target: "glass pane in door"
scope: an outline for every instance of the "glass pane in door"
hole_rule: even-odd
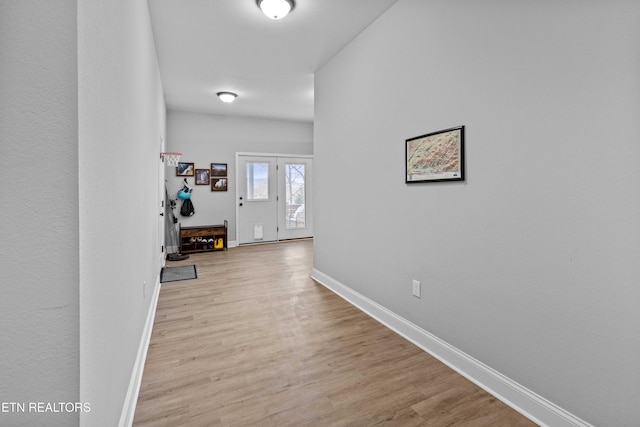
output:
[[[252,162],[248,161],[246,164],[247,188],[247,200],[259,201],[262,200],[264,201],[269,200],[269,163],[259,162]]]
[[[285,187],[286,207],[285,211],[286,219],[286,228],[290,229],[305,228],[306,217],[305,212],[305,164],[286,164],[285,169]]]

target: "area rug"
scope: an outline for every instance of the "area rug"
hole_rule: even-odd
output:
[[[161,273],[160,282],[163,283],[170,282],[193,279],[197,279],[197,273],[195,265],[183,265],[185,266],[171,267],[166,267],[162,269]]]

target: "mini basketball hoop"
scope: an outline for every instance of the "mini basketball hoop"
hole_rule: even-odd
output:
[[[160,153],[160,158],[165,162],[165,166],[172,167],[177,167],[180,158],[182,153],[174,152],[163,152],[165,153]]]

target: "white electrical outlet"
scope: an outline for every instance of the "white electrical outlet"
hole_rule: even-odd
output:
[[[414,279],[413,282],[413,296],[420,298],[421,296],[421,285],[420,281]]]

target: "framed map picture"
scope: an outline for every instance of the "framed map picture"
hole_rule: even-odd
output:
[[[464,181],[464,125],[423,135],[406,140],[405,162],[406,166],[406,183],[453,181]]]

